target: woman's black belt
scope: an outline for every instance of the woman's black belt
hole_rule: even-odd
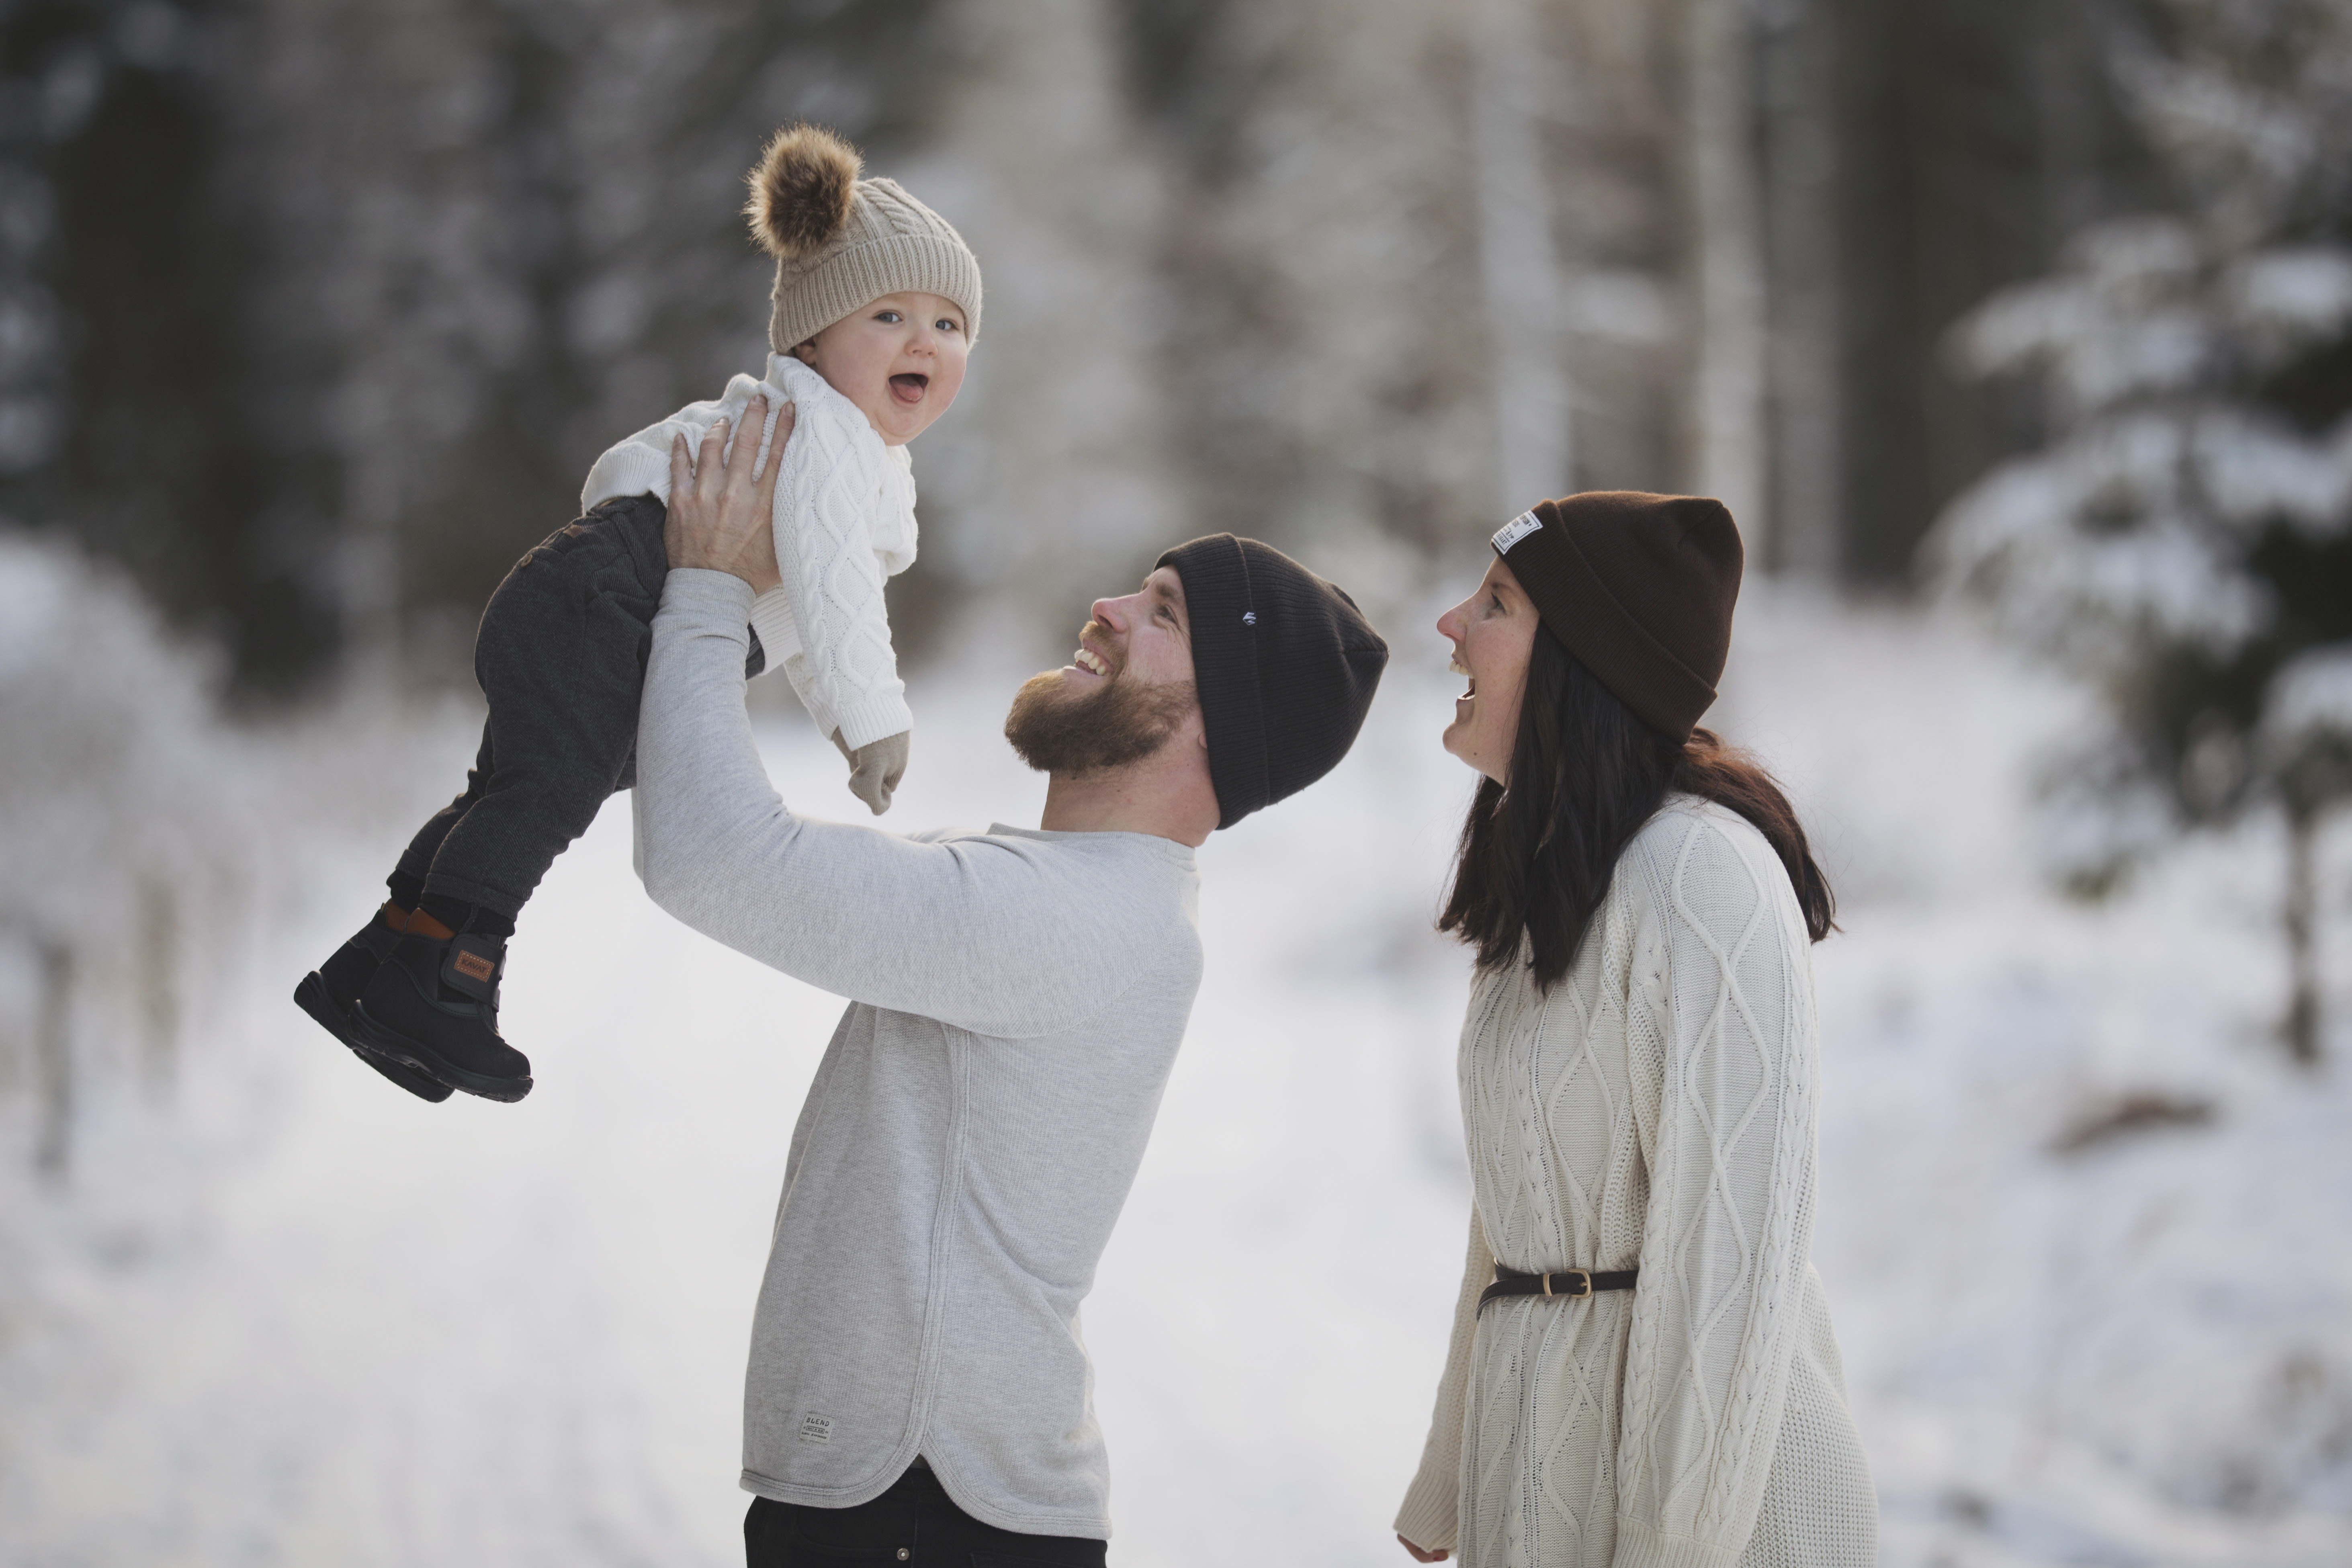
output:
[[[1546,1298],[1575,1300],[1587,1298],[1598,1291],[1630,1290],[1635,1289],[1639,1268],[1613,1271],[1570,1269],[1539,1274],[1517,1271],[1498,1263],[1495,1268],[1496,1279],[1479,1296],[1478,1311],[1495,1299],[1516,1296],[1541,1296]]]

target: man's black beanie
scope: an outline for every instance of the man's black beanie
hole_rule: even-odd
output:
[[[1157,564],[1173,567],[1183,584],[1195,676],[1222,829],[1313,783],[1339,763],[1360,731],[1388,656],[1388,647],[1347,594],[1264,542],[1223,533],[1195,539],[1163,554]]]

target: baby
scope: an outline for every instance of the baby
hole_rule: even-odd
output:
[[[765,380],[738,374],[719,400],[693,405],[605,452],[588,475],[581,516],[523,557],[491,597],[478,632],[474,664],[490,711],[467,787],[418,832],[388,880],[391,898],[362,929],[297,988],[296,1002],[378,1072],[430,1101],[458,1090],[512,1102],[531,1089],[529,1061],[497,1034],[498,991],[516,917],[555,857],[584,830],[609,795],[632,786],[639,691],[667,565],[662,537],[674,437],[696,450],[717,425],[727,446],[740,433],[763,445],[762,462],[781,462],[772,523],[782,582],[753,603],[749,676],[781,668],[812,715],[850,761],[850,787],[877,815],[887,810],[908,760],[911,725],[884,610],[883,582],[916,557],[915,489],[906,446],[953,403],[980,321],[979,266],[954,229],[889,180],[861,180],[858,154],[831,132],[802,124],[778,133],[751,174],[748,213],[756,240],[778,259]],[[767,429],[741,432],[746,405],[763,396],[772,417],[790,403],[795,422],[779,455]]]

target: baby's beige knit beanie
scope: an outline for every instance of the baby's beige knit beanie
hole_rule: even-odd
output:
[[[888,179],[860,179],[862,161],[855,149],[829,130],[803,123],[778,131],[748,176],[752,195],[745,209],[756,242],[777,259],[770,335],[772,351],[782,354],[878,297],[899,291],[926,291],[953,300],[964,312],[967,344],[977,340],[982,307],[982,279],[976,259],[952,226]]]

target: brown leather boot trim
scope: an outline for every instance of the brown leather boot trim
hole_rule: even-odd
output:
[[[449,941],[457,933],[420,907],[410,912],[404,928],[407,934],[421,934],[436,941]]]
[[[396,932],[404,931],[411,912],[403,909],[391,900],[387,900],[381,910],[387,927]]]

